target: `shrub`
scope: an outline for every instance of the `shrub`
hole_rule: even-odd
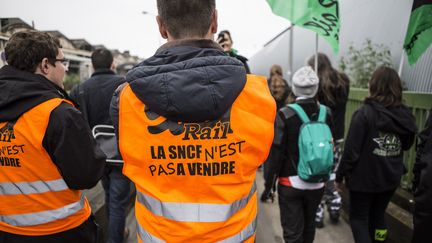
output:
[[[66,91],[70,91],[74,86],[80,82],[80,78],[78,74],[67,74],[64,81],[64,88]]]
[[[388,47],[382,44],[373,44],[371,40],[367,39],[362,48],[358,49],[354,48],[352,44],[350,45],[348,53],[346,57],[342,57],[339,65],[340,69],[348,75],[352,81],[351,84],[352,86],[362,88],[367,88],[367,84],[372,75],[376,68],[383,65],[385,66],[392,67],[391,57],[391,53]]]

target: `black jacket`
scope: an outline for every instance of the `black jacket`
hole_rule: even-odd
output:
[[[295,111],[286,106],[278,111],[275,124],[275,134],[273,143],[268,160],[267,161],[269,168],[268,172],[265,176],[266,182],[266,190],[269,191],[276,177],[288,177],[297,175],[297,169],[299,157],[298,139],[301,127],[303,123]],[[311,120],[318,120],[319,108],[318,103],[313,99],[306,99],[302,100],[300,99],[295,102],[300,105]],[[327,111],[326,122],[331,129],[332,126],[332,116],[329,108]]]
[[[59,170],[68,187],[75,190],[88,189],[96,185],[103,173],[105,156],[96,145],[94,140],[91,135],[89,127],[79,111],[68,103],[62,103],[52,111],[50,117],[43,141],[43,146]],[[49,99],[56,98],[69,99],[67,93],[55,84],[41,75],[34,74],[16,69],[14,67],[6,65],[0,69],[0,122],[8,121],[12,121],[19,118],[25,112]]]
[[[86,111],[86,116],[91,129],[96,125],[104,124],[107,125],[112,125],[111,119],[109,113],[110,102],[114,93],[118,86],[125,82],[123,77],[115,74],[112,70],[108,69],[98,69],[92,74],[91,78],[86,81],[80,85],[83,92],[83,96],[85,101],[85,109],[82,108],[83,104],[80,104],[79,96],[78,91],[78,87],[74,88],[70,93],[70,97],[77,102],[81,111]]]
[[[194,122],[212,121],[222,117],[231,106],[244,87],[246,80],[245,70],[241,62],[226,55],[217,43],[210,40],[185,40],[169,42],[160,47],[154,56],[147,59],[128,72],[126,80],[137,97],[152,111],[173,121]],[[111,106],[111,115],[114,126],[118,128],[118,97],[119,89],[113,98]]]
[[[414,165],[413,172],[414,176],[413,185],[414,195],[416,206],[416,211],[421,211],[432,215],[432,117],[431,113],[427,121],[425,128],[419,135],[419,143],[417,147],[417,152],[416,161]]]
[[[395,189],[399,186],[401,177],[406,171],[403,161],[403,150],[409,149],[413,143],[417,129],[414,117],[407,107],[403,106],[387,108],[373,101],[365,101],[365,104],[356,111],[353,115],[346,141],[342,158],[336,173],[336,182],[342,182],[345,177],[348,188],[353,191],[368,192],[381,192]]]
[[[245,68],[247,74],[248,74],[252,73],[250,71],[250,69],[247,63],[248,59],[246,57],[239,55],[235,55],[237,56],[233,56],[242,62]]]
[[[248,59],[245,57],[241,55],[238,55],[236,50],[232,49],[231,50],[231,51],[227,53],[228,55],[237,59],[243,63],[245,69],[247,74],[250,74],[250,69],[247,63]]]
[[[345,121],[346,105],[348,100],[349,92],[349,78],[345,74],[341,73],[341,77],[345,80],[346,84],[343,91],[335,90],[338,94],[338,98],[335,104],[331,105],[326,102],[323,96],[326,95],[320,90],[318,93],[318,99],[320,103],[325,105],[331,109],[333,121],[333,127],[332,129],[335,141],[344,138],[345,126]]]

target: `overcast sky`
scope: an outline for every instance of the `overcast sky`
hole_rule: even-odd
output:
[[[110,49],[129,50],[131,54],[149,58],[163,41],[159,34],[155,17],[150,14],[144,15],[143,10],[153,14],[157,14],[156,0],[75,0],[71,1],[59,0],[0,0],[0,18],[17,17],[30,24],[34,21],[37,30],[58,30],[71,39],[83,38],[92,44],[102,44]],[[272,14],[266,0],[215,0],[219,15],[219,30],[227,29],[231,31],[234,42],[234,48],[238,49],[240,54],[250,57],[259,50],[269,40],[289,26],[288,21]]]

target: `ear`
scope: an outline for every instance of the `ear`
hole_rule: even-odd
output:
[[[216,9],[215,9],[212,15],[211,27],[210,28],[212,34],[213,34],[217,33],[218,27],[218,13]]]
[[[48,60],[48,58],[43,58],[36,71],[36,72],[40,71],[38,72],[43,75],[48,75],[50,73],[51,69],[51,65]]]
[[[116,71],[116,66],[114,61],[113,61],[110,67],[110,68],[112,71]]]
[[[162,21],[159,15],[157,17],[156,15],[157,24],[158,22],[159,31],[161,35],[162,38],[167,39],[168,39],[168,33],[164,23]]]

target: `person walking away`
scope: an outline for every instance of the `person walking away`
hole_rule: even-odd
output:
[[[278,76],[283,77],[282,67],[279,65],[275,64],[270,67],[269,76],[269,78],[267,79],[269,87],[270,87],[271,80],[274,76]]]
[[[285,79],[283,79],[281,66],[277,65],[273,65],[270,72],[270,77],[268,80],[270,91],[272,95],[276,102],[277,107],[277,111],[278,110],[285,105],[286,105],[288,96],[291,91]]]
[[[331,117],[330,110],[316,101],[315,96],[318,90],[319,80],[312,68],[307,66],[301,68],[293,74],[292,92],[296,98],[295,103],[281,108],[277,114],[275,135],[271,152],[271,160],[269,160],[269,174],[278,177],[278,194],[280,213],[280,218],[283,230],[283,236],[286,243],[302,242],[307,243],[313,242],[315,235],[315,214],[323,194],[324,182],[329,179],[333,160],[333,150],[331,130]],[[312,135],[316,138],[325,138],[315,143],[318,145],[311,148],[304,146],[303,141],[304,132],[314,123],[319,126]],[[322,156],[314,161],[309,161],[304,149],[318,150]],[[305,177],[304,171],[313,171],[318,173]],[[304,162],[309,163],[315,169],[306,166]],[[271,191],[267,186],[264,191]]]
[[[233,43],[233,41],[230,32],[227,30],[222,30],[218,35],[217,42],[220,44],[224,51],[228,56],[233,57],[241,61],[246,69],[246,73],[250,75],[250,69],[247,63],[248,59],[245,57],[241,55],[239,55],[237,50],[233,48],[232,49]]]
[[[257,216],[257,194],[254,182],[258,166],[267,158],[272,140],[276,105],[269,91],[265,77],[246,74],[243,63],[226,55],[218,44],[213,39],[217,29],[217,13],[214,0],[157,0],[160,35],[168,41],[156,51],[155,55],[140,63],[126,75],[127,84],[118,89],[112,101],[111,112],[114,126],[118,128],[120,149],[124,162],[123,173],[133,181],[137,190],[137,199],[135,205],[139,242],[254,242]]]
[[[432,144],[432,114],[430,110],[425,128],[419,135],[419,142],[417,148],[417,155],[413,170],[414,177],[413,182],[413,187],[415,206],[413,216],[414,227],[413,234],[412,243],[424,243],[430,241],[430,233],[432,222]]]
[[[71,97],[79,103],[81,110],[87,118],[89,126],[93,128],[98,125],[105,125],[112,126],[112,122],[109,113],[110,102],[113,94],[117,87],[124,83],[124,78],[115,74],[115,66],[112,54],[109,50],[102,48],[93,51],[91,58],[92,64],[94,71],[90,79],[76,87],[71,93]],[[126,208],[130,199],[129,195],[130,191],[130,180],[122,174],[122,163],[114,163],[108,162],[102,180],[102,184],[105,191],[105,201],[108,219],[107,238],[107,243],[122,243],[125,233]],[[115,157],[111,158],[121,162],[121,157],[118,151],[115,151]]]
[[[401,177],[407,171],[403,162],[403,150],[407,150],[412,146],[417,130],[414,117],[410,111],[402,102],[402,86],[401,81],[396,71],[388,67],[379,67],[373,74],[369,82],[369,95],[365,100],[363,105],[353,114],[342,158],[336,173],[336,185],[339,191],[344,179],[349,192],[350,198],[349,203],[350,207],[349,214],[351,226],[355,242],[359,243],[382,242],[386,240],[388,233],[384,215],[388,204],[397,187],[399,186]]]
[[[273,65],[270,70],[270,77],[268,80],[270,91],[276,103],[277,110],[286,105],[288,96],[291,91],[287,84],[286,80],[283,79],[282,74],[282,68],[278,65]],[[276,186],[276,176],[269,174],[268,160],[272,159],[271,156],[274,153],[270,152],[269,156],[266,161],[263,165],[264,169],[264,188],[271,188],[270,192],[265,190],[261,195],[260,199],[262,202],[266,202],[269,200],[274,201],[274,197]],[[275,136],[279,136],[276,133]]]
[[[342,155],[342,146],[344,138],[345,118],[346,105],[348,100],[349,90],[349,79],[347,75],[339,72],[333,68],[329,59],[324,53],[318,53],[318,75],[320,82],[317,97],[320,103],[329,107],[332,113],[333,123],[333,131],[335,148],[334,165],[334,172],[337,167]],[[334,186],[335,173],[332,173],[330,180],[326,182],[323,199],[318,208],[315,220],[317,229],[324,227],[324,209],[326,204],[330,219],[330,221],[334,223],[338,223],[342,203],[342,199]],[[315,54],[307,62],[310,67],[314,68],[315,62]]]
[[[0,70],[0,144],[2,150],[0,157],[0,200],[3,205],[0,210],[0,243],[55,243],[72,242],[93,243],[97,242],[97,226],[94,221],[88,201],[80,191],[94,187],[103,174],[105,155],[97,146],[91,134],[89,127],[63,89],[63,81],[69,62],[64,55],[58,39],[40,31],[25,31],[12,34],[5,47],[5,54],[8,65],[3,66]]]

